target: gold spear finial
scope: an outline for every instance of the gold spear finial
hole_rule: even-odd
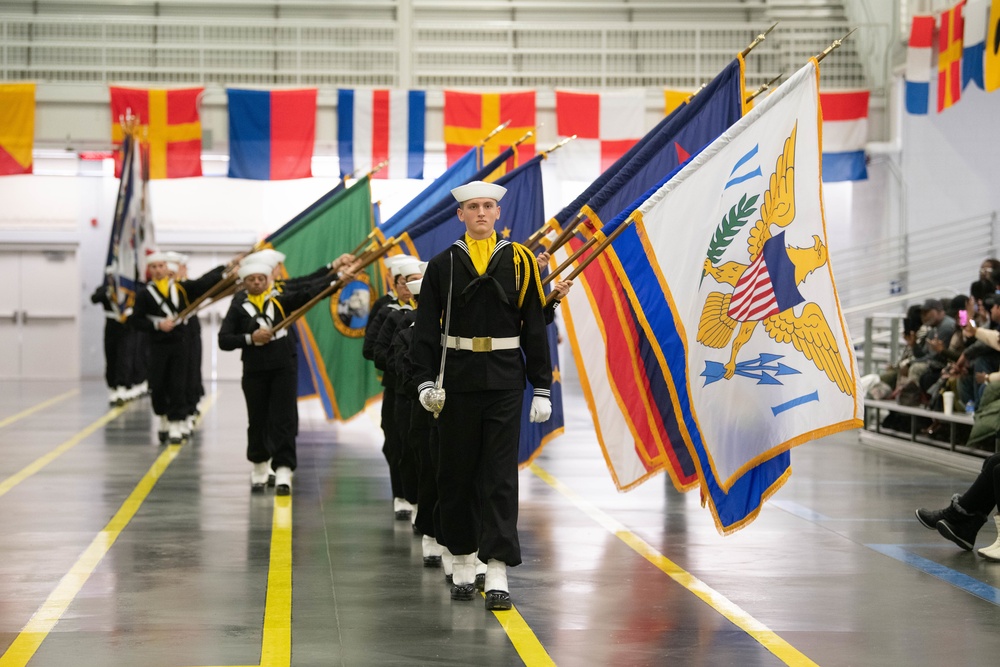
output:
[[[529,130],[529,131],[513,143],[511,147],[515,147],[526,141],[534,135],[533,131]]]
[[[841,46],[844,40],[845,40],[857,30],[857,28],[852,28],[847,34],[840,38],[835,40],[819,54],[816,57],[817,62],[821,62],[830,53]]]
[[[761,85],[760,87],[746,98],[746,102],[748,103],[755,99],[758,96],[768,90],[784,76],[784,71],[770,81]]]
[[[541,154],[546,155],[556,150],[557,150],[571,141],[577,138],[577,134],[574,134],[565,138],[549,148],[545,150],[541,151]]]
[[[741,52],[741,56],[745,57],[758,45],[765,40],[767,36],[778,25],[778,21],[764,32],[757,35],[751,43]]]
[[[377,165],[365,175],[370,177],[379,171],[389,165],[389,160],[384,160]]]
[[[505,122],[490,132],[480,143],[480,145],[484,145],[491,139],[496,135],[508,127],[511,123],[513,119],[510,119]]]

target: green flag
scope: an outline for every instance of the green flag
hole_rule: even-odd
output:
[[[312,308],[296,325],[301,351],[305,356],[328,419],[346,420],[363,410],[367,401],[382,392],[376,369],[362,357],[363,336],[371,303],[382,291],[376,263],[326,300]],[[342,254],[351,252],[374,227],[370,181],[366,176],[313,209],[302,213],[302,219],[289,229],[279,231],[270,240],[272,247],[286,255],[285,266],[290,276],[307,274]]]

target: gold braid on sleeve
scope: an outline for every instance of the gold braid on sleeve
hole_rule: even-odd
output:
[[[538,295],[541,303],[544,309],[545,304],[544,289],[542,284],[537,262],[533,254],[524,246],[518,243],[514,243],[515,258],[520,257],[520,261],[525,263],[526,272],[523,284],[520,285],[518,307],[521,308],[526,297],[529,286],[534,282],[536,286]]]

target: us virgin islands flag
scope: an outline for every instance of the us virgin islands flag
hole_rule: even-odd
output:
[[[813,60],[705,149],[638,207],[629,219],[634,225],[613,244],[611,260],[627,289],[629,301],[653,349],[657,365],[670,386],[669,396],[683,437],[696,462],[700,487],[722,533],[733,532],[753,520],[763,504],[790,476],[788,450],[811,439],[863,425],[857,368],[829,262],[821,194],[820,117],[818,103],[818,66]]]

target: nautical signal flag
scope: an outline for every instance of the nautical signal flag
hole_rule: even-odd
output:
[[[366,90],[340,89],[338,93],[337,120],[338,151],[341,177],[360,172],[368,172],[387,160],[389,165],[371,175],[375,179],[401,178],[422,179],[424,166],[426,98],[426,91],[389,89]]]
[[[32,172],[33,162],[32,157],[35,109],[35,83],[17,83],[15,84],[0,84],[0,175],[27,174]]]
[[[964,30],[962,12],[964,1],[941,13],[938,45],[939,49],[937,98],[937,110],[940,112],[958,102],[961,96],[961,75],[962,43]]]
[[[820,92],[820,102],[823,116],[822,133],[822,181],[827,182],[861,180],[867,179],[866,163],[864,147],[867,140],[868,124],[869,91]]]
[[[964,22],[962,65],[962,82],[961,86],[963,90],[971,82],[975,83],[980,89],[984,88],[983,74],[987,20],[989,13],[989,0],[967,0],[963,16]]]
[[[923,115],[928,113],[929,105],[929,94],[933,57],[933,37],[935,21],[933,16],[914,16],[912,20],[911,31],[908,44],[905,77],[905,103],[907,112],[911,114]]]
[[[121,176],[120,146],[124,137],[124,130],[120,120],[130,115],[137,119],[143,143],[149,150],[149,179],[178,178],[202,175],[201,158],[202,134],[198,104],[204,88],[196,88],[169,90],[111,87],[112,140],[116,151],[116,176]]]
[[[483,145],[482,163],[486,163],[525,136],[530,130],[533,134],[516,146],[516,162],[521,165],[535,154],[535,91],[504,93],[473,93],[444,90],[444,135],[447,163],[449,167],[460,158],[471,148]],[[507,121],[509,125],[495,135],[484,145],[482,143],[490,133]]]
[[[1000,89],[1000,0],[992,0],[987,27],[988,27],[984,59],[984,87],[987,92],[991,92]]]
[[[228,177],[262,180],[282,180],[310,177],[315,135],[317,99],[317,88],[293,90],[255,90],[227,89],[229,120],[229,141],[230,153]]]
[[[608,168],[644,135],[645,94],[642,89],[593,93],[564,90],[556,90],[557,133],[561,138],[576,135],[576,139],[565,145],[557,156],[559,176],[564,179],[592,181]]]

